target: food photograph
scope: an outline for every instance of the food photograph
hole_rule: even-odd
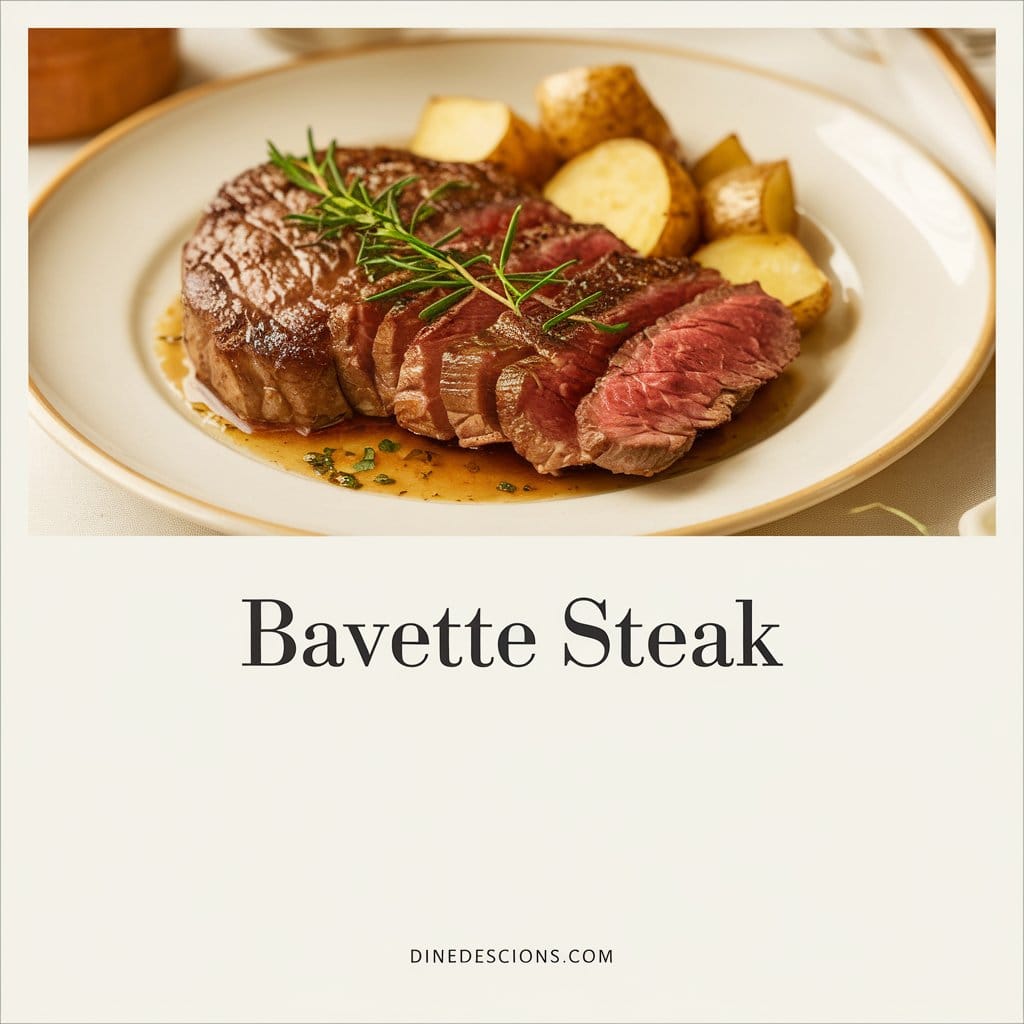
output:
[[[30,532],[44,534],[612,535],[679,534],[947,535],[995,532],[995,221],[994,34],[978,30],[833,30],[503,31],[242,29],[35,29],[29,32],[29,218]]]

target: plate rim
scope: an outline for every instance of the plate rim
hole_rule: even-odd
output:
[[[28,226],[63,184],[113,143],[166,113],[211,94],[233,88],[243,83],[288,72],[296,68],[367,54],[442,45],[485,44],[612,45],[620,49],[674,56],[702,63],[723,66],[786,84],[798,90],[822,96],[879,124],[906,143],[950,183],[974,218],[985,252],[989,283],[986,312],[981,330],[960,373],[943,394],[909,426],[875,450],[833,474],[779,498],[711,519],[645,535],[726,535],[763,525],[825,501],[878,473],[925,440],[947,420],[971,392],[987,368],[994,349],[996,265],[992,230],[971,195],[949,170],[908,135],[868,109],[828,89],[773,70],[756,67],[728,57],[658,43],[616,40],[610,44],[599,37],[518,34],[432,37],[357,45],[303,56],[273,66],[205,82],[154,103],[105,130],[84,146],[35,198],[29,207]],[[330,536],[249,515],[211,503],[161,483],[123,463],[70,424],[44,396],[29,371],[28,385],[30,413],[47,433],[83,465],[126,490],[193,521],[221,531],[306,536]]]

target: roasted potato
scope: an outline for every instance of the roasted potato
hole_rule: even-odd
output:
[[[716,176],[740,167],[748,166],[753,162],[742,145],[737,135],[731,134],[724,138],[696,161],[691,170],[691,175],[697,187],[701,188]]]
[[[783,302],[791,311],[801,331],[806,331],[822,317],[829,307],[832,293],[828,277],[817,267],[812,258],[796,238],[788,234],[762,234],[752,235],[736,234],[709,243],[695,252],[692,257],[702,265],[716,269],[731,283],[738,284],[756,281],[769,294]]]
[[[418,128],[410,148],[417,155],[440,160],[469,162],[489,161],[499,165],[514,177],[539,185],[555,171],[557,160],[545,136],[521,118],[503,102],[465,97],[431,97],[422,112]]]
[[[536,92],[540,113],[540,124],[559,158],[567,160],[609,139],[631,137],[643,139],[682,162],[682,152],[667,122],[641,85],[633,68],[627,65],[576,68],[549,76],[540,83]]]
[[[699,214],[698,193],[687,172],[670,156],[642,139],[610,139],[577,156],[562,167],[544,188],[544,196],[578,222],[602,224],[643,256],[681,255],[691,251],[699,239]]]
[[[794,229],[796,219],[793,187],[787,160],[740,167],[710,179],[700,190],[701,210],[704,236],[708,241],[738,233],[789,233]]]

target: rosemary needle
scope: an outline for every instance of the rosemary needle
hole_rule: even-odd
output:
[[[269,158],[292,184],[321,197],[308,212],[289,214],[287,218],[317,232],[311,246],[336,238],[344,231],[351,231],[360,238],[356,264],[364,268],[372,281],[400,270],[407,276],[402,281],[366,296],[371,302],[392,299],[402,295],[435,290],[449,293],[426,306],[419,314],[421,319],[432,320],[477,289],[522,317],[522,304],[548,285],[567,283],[562,272],[578,261],[572,259],[548,270],[508,273],[506,269],[517,236],[521,205],[512,212],[496,261],[488,252],[471,253],[449,247],[461,231],[456,227],[430,244],[415,232],[438,211],[436,200],[450,190],[472,187],[465,181],[451,180],[432,190],[420,201],[406,223],[402,218],[398,204],[405,190],[420,179],[416,176],[403,177],[373,196],[360,176],[344,181],[335,162],[336,142],[332,139],[320,161],[311,130],[307,130],[307,153],[304,158],[284,154],[268,141]],[[547,332],[567,320],[584,323],[605,332],[620,332],[629,324],[607,324],[579,315],[603,296],[599,289],[545,320],[541,329]]]

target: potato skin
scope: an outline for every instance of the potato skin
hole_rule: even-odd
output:
[[[732,284],[741,284],[756,280],[767,293],[787,305],[801,331],[808,331],[825,313],[831,304],[832,288],[829,279],[795,237],[788,234],[735,234],[710,242],[693,253],[693,259],[702,265],[716,269]]]
[[[802,332],[806,332],[817,323],[830,307],[832,298],[832,291],[831,284],[827,278],[823,281],[819,290],[788,306],[796,322],[798,329]]]
[[[654,257],[688,255],[700,241],[700,216],[699,193],[688,172],[669,154],[661,153],[663,167],[669,180],[670,204],[666,225],[657,244],[647,255]]]
[[[633,68],[626,64],[576,68],[546,77],[537,88],[536,94],[540,112],[540,124],[558,157],[567,160],[608,139],[630,137],[643,139],[682,162],[682,152],[667,122],[640,83]]]
[[[410,147],[415,154],[436,159],[455,159],[493,162],[514,177],[535,185],[541,185],[557,168],[557,160],[546,137],[542,132],[528,123],[504,103],[461,96],[435,96],[428,101],[421,115],[419,127]],[[481,111],[486,129],[481,138]],[[430,120],[440,118],[443,130]],[[497,141],[493,129],[501,133]]]
[[[609,139],[578,155],[563,166],[544,188],[544,196],[578,221],[602,223],[644,256],[676,256],[688,254],[700,240],[699,193],[685,169],[670,156],[644,140],[632,138]],[[665,196],[660,207],[651,202]]]
[[[740,167],[712,178],[700,191],[703,233],[706,239],[711,240],[737,233],[790,233],[796,223],[791,179],[787,160]]]
[[[734,132],[724,138],[696,161],[691,168],[691,174],[696,185],[701,188],[716,176],[743,166],[748,166],[753,162]]]
[[[535,185],[541,185],[554,173],[558,165],[558,160],[545,134],[531,125],[510,110],[509,131],[496,149],[486,159],[499,165],[512,176]]]

